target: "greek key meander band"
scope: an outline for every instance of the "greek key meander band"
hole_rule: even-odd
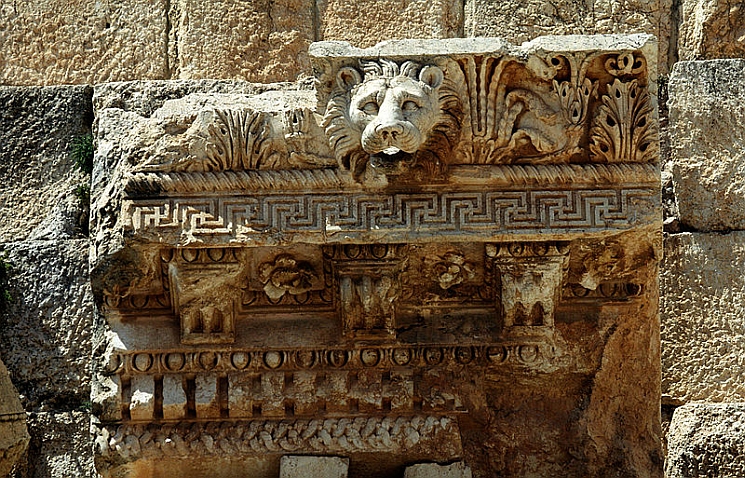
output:
[[[133,200],[128,206],[132,229],[137,233],[162,231],[187,232],[192,235],[256,236],[269,233],[316,233],[326,237],[336,234],[373,232],[383,230],[387,233],[400,233],[414,235],[469,235],[556,230],[567,232],[576,229],[587,232],[636,227],[651,221],[659,191],[651,188],[636,188],[515,191],[487,191],[374,194],[365,193],[254,195],[249,196],[206,198],[181,197],[177,198]]]

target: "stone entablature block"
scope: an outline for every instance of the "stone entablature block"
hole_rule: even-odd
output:
[[[497,471],[505,475],[601,476],[621,461],[630,476],[648,476],[661,466],[645,458],[660,455],[655,405],[634,400],[659,393],[656,278],[660,223],[659,175],[653,39],[643,35],[596,37],[545,37],[519,47],[494,39],[389,42],[363,51],[333,41],[310,47],[317,79],[316,89],[271,90],[255,94],[193,94],[167,101],[149,117],[111,107],[98,111],[98,166],[94,179],[93,283],[109,330],[110,343],[99,370],[99,416],[98,467],[105,476],[154,466],[155,460],[224,460],[257,465],[285,454],[335,455],[350,458],[350,477],[377,466],[382,476],[400,475],[406,463],[465,461],[477,477]],[[514,420],[535,421],[508,445],[503,441]],[[619,430],[607,424],[610,416],[634,417],[639,426]],[[555,437],[539,460],[530,449],[544,437]],[[153,435],[173,445],[150,446]],[[569,445],[583,458],[565,456]]]

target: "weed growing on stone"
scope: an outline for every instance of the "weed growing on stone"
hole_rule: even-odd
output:
[[[78,137],[73,140],[71,148],[71,156],[78,168],[82,171],[88,174],[91,174],[93,170],[93,159],[95,151],[95,148],[92,134],[88,133]]]
[[[86,174],[86,182],[79,185],[74,189],[73,193],[79,201],[81,209],[79,222],[79,226],[83,235],[88,235],[89,231],[88,219],[90,204],[90,176],[93,170],[93,161],[95,150],[93,135],[89,133],[76,137],[72,142],[71,147],[71,157],[74,161],[76,166]]]
[[[81,203],[81,204],[85,206],[89,205],[90,201],[90,186],[87,184],[81,184],[75,188],[74,193],[75,195]]]
[[[9,289],[9,278],[12,266],[7,260],[7,253],[3,252],[0,256],[0,313],[6,311],[9,305],[13,300],[12,296]]]

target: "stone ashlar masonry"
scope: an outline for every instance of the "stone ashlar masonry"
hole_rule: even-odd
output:
[[[0,6],[0,85],[0,120],[0,240],[6,263],[12,265],[7,289],[13,298],[0,319],[0,354],[25,410],[30,440],[27,452],[15,466],[12,477],[94,476],[90,424],[91,350],[97,350],[102,338],[91,333],[103,319],[96,314],[87,274],[89,242],[82,217],[86,212],[73,193],[86,179],[69,158],[69,143],[91,129],[93,118],[92,89],[83,85],[126,80],[201,80],[164,83],[133,82],[107,86],[121,91],[121,107],[148,116],[165,101],[197,91],[257,93],[270,87],[220,80],[291,81],[311,73],[307,49],[312,40],[346,40],[362,47],[393,38],[433,38],[496,35],[518,43],[541,34],[648,32],[659,37],[661,79],[668,77],[668,103],[661,102],[664,195],[667,232],[661,269],[662,368],[663,418],[670,419],[666,470],[669,477],[710,476],[744,476],[742,412],[734,402],[743,402],[743,264],[742,188],[745,66],[741,60],[692,61],[745,56],[743,5],[737,2],[664,1],[565,3],[533,1],[512,2],[366,1],[200,2],[3,2]]]

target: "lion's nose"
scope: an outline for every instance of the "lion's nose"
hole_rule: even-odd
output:
[[[376,133],[381,136],[385,140],[396,140],[398,136],[403,133],[403,126],[398,123],[391,123],[387,124],[381,124],[376,126],[375,129]]]

